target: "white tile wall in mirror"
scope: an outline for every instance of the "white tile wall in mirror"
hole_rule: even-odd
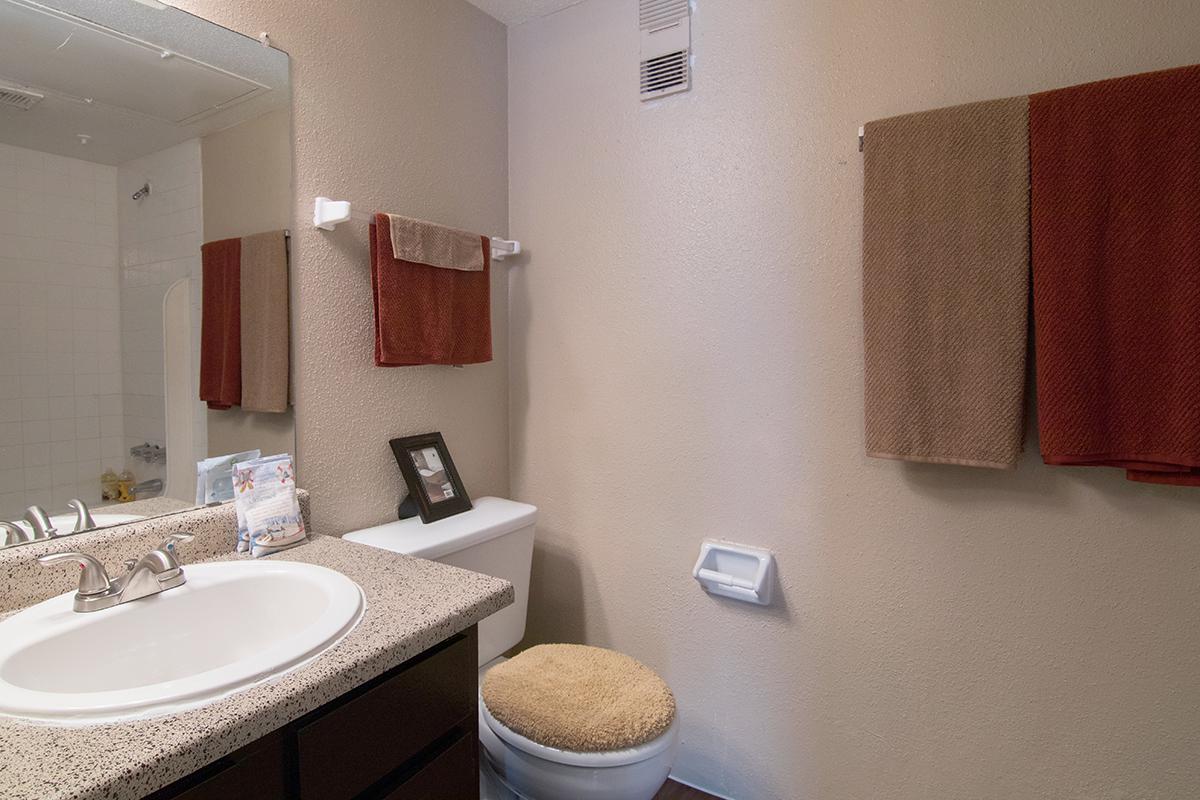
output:
[[[19,520],[32,504],[63,516],[72,497],[101,508],[101,473],[129,471],[141,487],[136,502],[99,511],[145,515],[190,507],[195,499],[194,464],[199,459],[236,450],[295,451],[291,409],[277,414],[208,408],[199,398],[202,243],[291,227],[290,93],[287,54],[173,8],[130,0],[0,0],[0,340],[0,520]],[[184,286],[183,338],[165,335],[164,302],[170,287]],[[171,363],[187,363],[191,385],[172,393],[174,414],[168,414],[166,379]],[[166,449],[166,462],[146,460],[130,453],[146,443]],[[132,198],[148,182],[150,195]]]

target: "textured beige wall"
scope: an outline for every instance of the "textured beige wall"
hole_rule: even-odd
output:
[[[353,3],[288,0],[231,3],[220,0],[172,0],[176,6],[252,36],[267,30],[274,44],[292,56],[295,212],[293,248],[297,302],[296,426],[301,484],[311,491],[314,529],[335,534],[392,518],[402,482],[386,441],[391,437],[437,429],[445,435],[468,490],[475,496],[508,493],[508,411],[507,306],[503,268],[496,268],[492,294],[495,361],[482,366],[385,369],[373,367],[372,310],[365,224],[352,222],[329,234],[311,227],[312,198],[319,195],[352,200],[359,211],[391,210],[489,234],[503,234],[507,223],[506,44],[503,26],[463,0],[357,0]]]
[[[238,407],[224,412],[211,410],[207,411],[207,454],[211,456],[234,453],[257,448],[265,455],[284,453],[295,453],[296,443],[294,420],[294,412],[278,413],[246,412]]]
[[[292,138],[290,110],[284,108],[201,138],[202,193],[204,240],[211,241],[292,227]],[[294,416],[292,410],[282,413],[247,412],[235,407],[227,410],[207,410],[207,454],[212,456],[259,448],[265,455],[295,451]]]
[[[280,109],[200,139],[200,167],[204,184],[204,241],[212,241],[292,227],[292,111]]]
[[[510,30],[510,232],[529,246],[529,263],[511,272],[513,486],[516,498],[541,506],[530,640],[564,639],[616,646],[658,668],[679,695],[684,739],[676,774],[737,798],[924,800],[966,798],[1185,800],[1200,795],[1200,491],[1126,483],[1118,472],[1042,467],[1034,440],[1015,474],[869,460],[862,455],[860,256],[862,170],[855,129],[871,118],[1200,61],[1200,5],[1193,2],[916,2],[699,0],[694,20],[695,86],[689,94],[646,106],[636,100],[637,41],[635,0],[593,0]],[[778,555],[781,594],[768,610],[705,596],[689,576],[700,539],[709,535],[772,547]]]
[[[292,189],[292,138],[290,110],[280,109],[201,138],[201,160],[203,187],[204,237],[206,242],[292,227],[293,194]]]

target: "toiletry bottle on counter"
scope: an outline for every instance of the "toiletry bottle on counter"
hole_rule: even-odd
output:
[[[118,495],[115,499],[119,502],[130,502],[135,499],[131,491],[135,481],[135,477],[128,468],[120,474],[117,486],[118,490]]]
[[[105,469],[100,478],[102,489],[101,496],[103,501],[116,501],[119,496],[119,487],[118,489],[119,478],[116,472],[110,467]]]

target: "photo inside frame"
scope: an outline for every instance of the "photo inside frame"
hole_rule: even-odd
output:
[[[437,448],[432,446],[427,446],[408,451],[420,477],[430,503],[437,503],[454,498],[456,493]]]

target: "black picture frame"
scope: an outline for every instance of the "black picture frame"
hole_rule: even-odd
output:
[[[410,498],[414,500],[423,523],[428,523],[449,517],[471,509],[473,505],[467,493],[440,432],[430,433],[391,439],[389,443],[408,489]]]

